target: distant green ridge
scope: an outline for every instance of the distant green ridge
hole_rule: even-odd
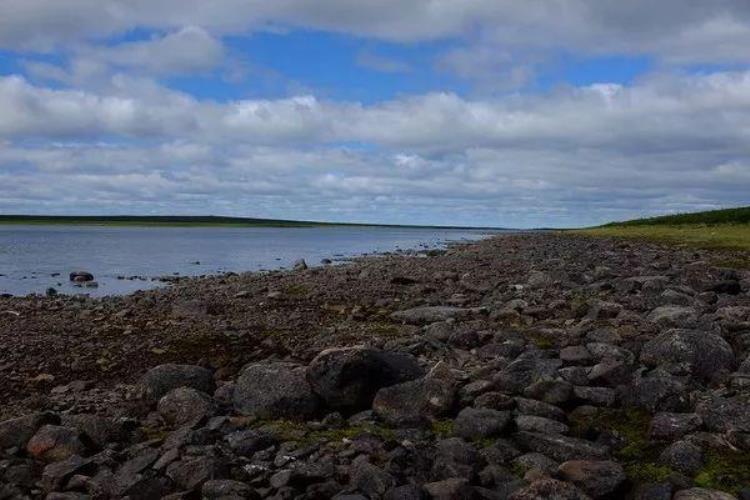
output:
[[[74,215],[66,216],[36,215],[0,215],[0,224],[59,224],[82,225],[131,226],[191,226],[252,227],[329,227],[333,226],[356,227],[402,227],[448,229],[489,230],[500,230],[504,228],[481,227],[398,225],[355,223],[340,223],[275,219],[215,216],[138,216],[124,215],[102,216],[78,216]]]
[[[715,210],[691,213],[686,213],[653,217],[605,224],[600,227],[627,226],[670,225],[677,225],[700,224],[710,225],[733,224],[750,224],[750,206],[743,207]]]

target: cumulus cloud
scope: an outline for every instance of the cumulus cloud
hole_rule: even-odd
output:
[[[675,75],[649,79],[631,86],[609,84],[563,89],[547,95],[468,99],[447,92],[408,97],[370,105],[322,100],[309,96],[275,99],[250,99],[224,103],[204,102],[160,86],[121,86],[119,96],[38,87],[17,76],[0,80],[0,211],[29,211],[31,207],[86,207],[109,200],[111,211],[129,199],[135,208],[168,203],[171,211],[196,213],[233,207],[234,213],[258,214],[253,203],[263,199],[263,207],[284,207],[284,214],[308,218],[412,222],[441,221],[472,224],[508,221],[518,225],[591,223],[655,210],[682,209],[744,202],[750,187],[747,160],[750,155],[750,71],[696,76]]]
[[[513,0],[359,0],[355,9],[348,0],[282,0],[271,2],[263,0],[217,0],[210,2],[199,0],[5,0],[0,6],[0,47],[44,50],[69,43],[106,37],[140,27],[169,31],[178,30],[185,26],[200,26],[212,33],[220,35],[281,26],[295,26],[333,31],[393,41],[416,41],[465,36],[479,31],[487,40],[502,44],[580,50],[591,53],[652,53],[667,60],[698,62],[749,62],[750,55],[745,49],[750,43],[750,4],[744,0],[719,0],[712,2],[686,2],[682,0],[662,0],[658,2],[643,0],[548,0],[540,2],[520,2]]]

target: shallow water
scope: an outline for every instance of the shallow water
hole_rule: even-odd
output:
[[[19,295],[44,292],[50,286],[62,293],[84,293],[94,296],[123,294],[164,285],[151,279],[162,276],[191,276],[290,267],[295,260],[303,258],[312,266],[326,258],[333,260],[365,254],[407,249],[437,248],[453,241],[475,240],[487,235],[488,231],[415,228],[323,227],[305,228],[140,227],[0,225],[0,293]],[[68,279],[69,272],[83,269],[94,274],[99,288],[81,288],[73,286]],[[147,279],[117,279],[139,275]]]

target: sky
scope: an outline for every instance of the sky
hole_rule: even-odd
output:
[[[572,227],[658,214],[750,205],[750,3],[746,0],[533,0],[211,0],[0,0],[0,213],[51,214],[198,214],[377,223],[528,227]]]

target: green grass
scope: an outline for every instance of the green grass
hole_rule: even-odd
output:
[[[625,238],[683,245],[701,248],[715,249],[750,250],[750,207],[737,208],[695,213],[673,215],[606,224],[598,227],[574,230],[575,233],[591,236]]]

